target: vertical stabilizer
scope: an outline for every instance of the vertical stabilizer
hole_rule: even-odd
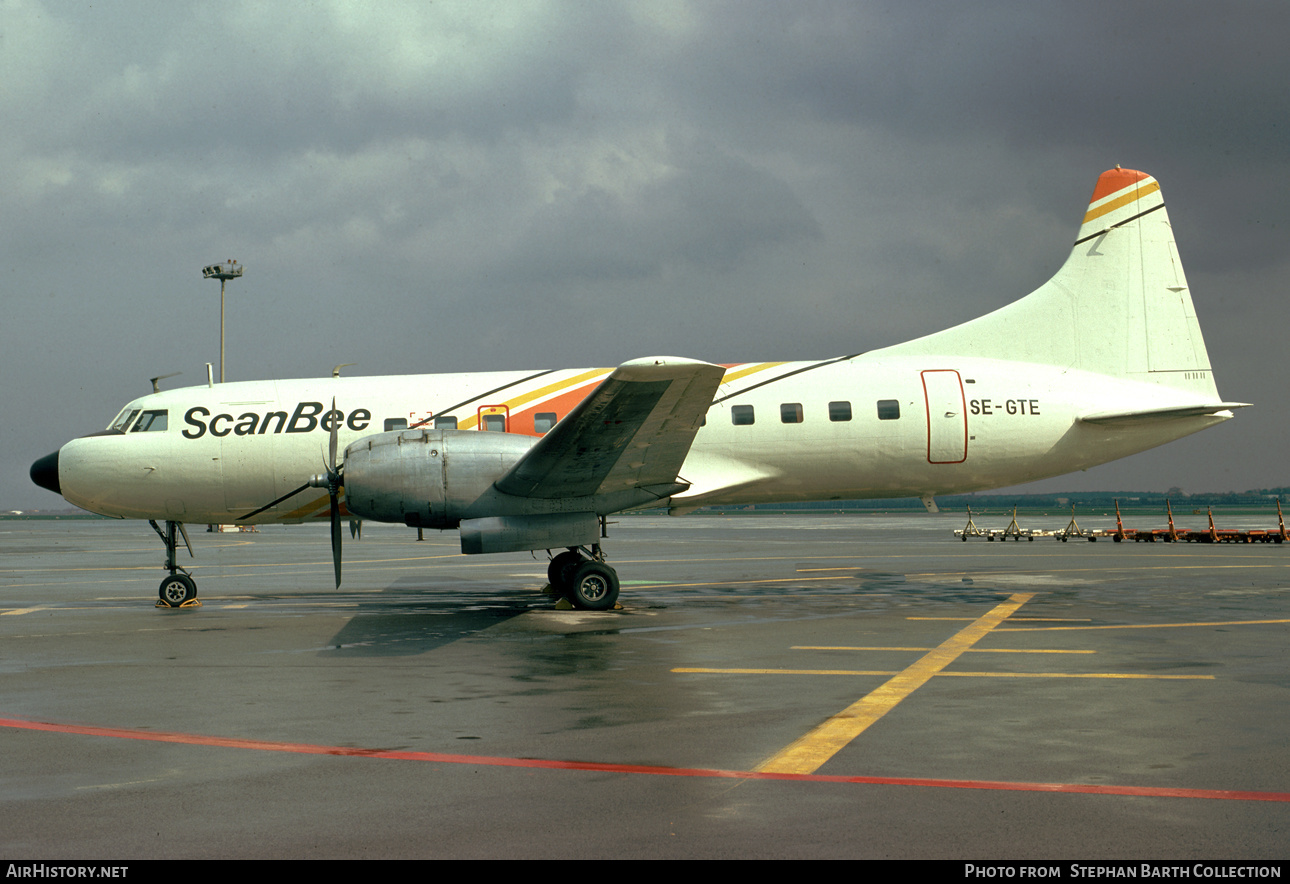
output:
[[[979,319],[884,351],[896,354],[965,355],[1057,365],[1169,386],[1209,397],[1217,397],[1208,358],[1158,181],[1145,173],[1117,167],[1100,175],[1069,258],[1055,276],[1030,295]]]

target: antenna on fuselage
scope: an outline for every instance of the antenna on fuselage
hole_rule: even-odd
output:
[[[207,371],[208,387],[213,388],[214,383],[213,376],[213,365],[209,361],[206,365]]]
[[[165,379],[183,374],[179,371],[150,378],[153,393],[157,393],[160,392],[159,385],[159,381]]]
[[[345,367],[349,367],[357,364],[355,363],[338,364],[333,368],[331,376],[334,378],[339,378],[341,369]]]

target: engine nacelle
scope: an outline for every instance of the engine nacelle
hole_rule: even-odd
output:
[[[515,434],[473,431],[422,429],[375,434],[347,447],[344,457],[344,489],[349,512],[361,518],[385,522],[401,522],[413,527],[449,529],[458,527],[461,520],[474,517],[470,506],[491,491],[493,483],[507,472],[536,443],[534,438]]]

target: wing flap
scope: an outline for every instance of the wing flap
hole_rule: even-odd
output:
[[[513,496],[548,499],[579,498],[643,488],[663,497],[686,487],[677,477],[724,373],[722,366],[671,357],[655,357],[628,362],[618,368],[548,433],[494,486],[501,492]]]

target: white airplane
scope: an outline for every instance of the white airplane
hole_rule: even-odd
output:
[[[195,582],[176,562],[177,537],[185,522],[255,524],[330,519],[337,587],[340,583],[340,519],[355,518],[458,531],[466,554],[563,549],[549,561],[549,582],[581,609],[604,610],[616,604],[620,582],[600,549],[608,513],[659,506],[676,515],[707,505],[912,496],[933,508],[933,496],[1000,487],[1083,469],[1166,443],[1224,421],[1243,404],[1220,399],[1158,183],[1147,174],[1117,167],[1100,175],[1070,256],[1053,278],[1027,297],[958,327],[877,351],[814,362],[770,362],[723,366],[667,356],[633,360],[616,368],[237,382],[156,392],[129,403],[104,431],[71,441],[31,466],[32,480],[79,507],[110,517],[148,519],[166,545],[168,574],[158,591],[162,604],[194,604]]]

